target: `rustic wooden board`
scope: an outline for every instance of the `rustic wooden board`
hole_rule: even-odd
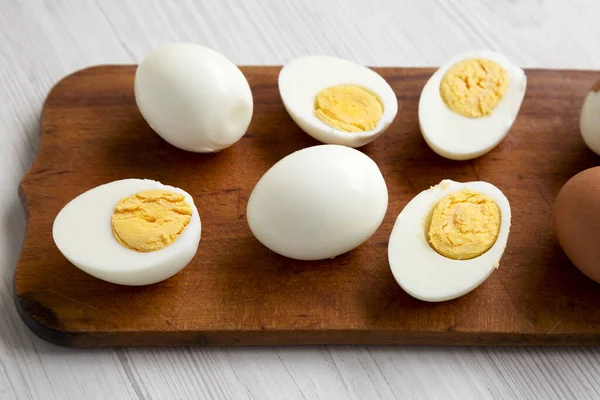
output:
[[[389,186],[390,204],[381,228],[366,244],[331,261],[305,262],[290,260],[270,252],[252,237],[245,218],[246,202],[254,184],[273,163],[297,149],[318,144],[295,125],[284,110],[277,91],[278,67],[243,67],[254,93],[255,113],[248,134],[233,147],[214,155],[185,153],[165,143],[144,122],[135,105],[132,87],[135,66],[100,66],[73,73],[55,86],[47,100],[41,117],[41,151],[21,185],[29,216],[27,233],[15,277],[17,305],[26,324],[42,338],[61,345],[78,347],[99,346],[255,345],[296,344],[484,344],[578,345],[600,344],[600,286],[583,276],[569,263],[552,235],[551,206],[561,185],[574,173],[598,163],[598,158],[585,148],[578,131],[579,110],[584,94],[599,75],[590,71],[528,70],[529,88],[518,120],[505,140],[493,151],[470,163],[444,160],[429,149],[419,133],[417,117],[418,96],[432,69],[377,68],[395,89],[399,103],[398,117],[385,135],[361,149],[377,161]],[[59,253],[51,238],[52,219],[70,199],[97,185],[127,177],[148,178],[181,187],[194,196],[204,224],[198,254],[187,268],[167,281],[147,287],[124,287],[100,281],[76,269]],[[476,290],[456,300],[434,304],[413,300],[395,283],[387,262],[387,241],[397,214],[414,195],[445,178],[463,181],[482,179],[497,185],[512,203],[513,223],[508,245],[499,269]]]

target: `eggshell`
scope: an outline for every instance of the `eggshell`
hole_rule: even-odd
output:
[[[600,186],[600,167],[594,167],[581,172],[574,176],[561,188],[554,205],[553,214],[555,234],[566,255],[579,270],[593,280],[600,283],[600,247],[599,243],[600,233]]]

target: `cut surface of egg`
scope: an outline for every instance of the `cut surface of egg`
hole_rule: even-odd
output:
[[[294,60],[283,67],[279,75],[278,84],[281,97],[285,107],[291,117],[302,130],[323,143],[344,145],[351,147],[360,147],[374,140],[386,130],[395,118],[398,108],[397,99],[393,90],[383,77],[371,69],[347,60],[326,56],[309,56]]]
[[[281,255],[298,260],[317,260],[331,258],[352,250],[367,240],[379,227],[386,213],[388,202],[388,192],[383,176],[374,161],[363,153],[348,147],[339,145],[321,145],[303,149],[286,156],[270,168],[257,183],[250,196],[247,207],[247,220],[252,233],[264,246]]]
[[[445,64],[434,73],[423,88],[419,102],[418,113],[420,128],[425,141],[434,152],[448,159],[459,160],[473,159],[487,153],[500,143],[512,126],[519,112],[526,91],[527,79],[524,71],[503,55],[495,52],[485,50],[462,53]]]
[[[70,201],[56,216],[53,226],[53,239],[60,252],[74,265],[92,276],[110,282],[125,285],[143,285],[155,283],[169,278],[184,268],[196,254],[201,234],[201,224],[199,214],[191,196],[181,189],[150,180],[134,179],[125,179],[104,184],[89,190]]]
[[[398,216],[391,234],[388,247],[388,258],[393,275],[400,286],[410,295],[420,300],[436,302],[457,298],[471,291],[484,282],[499,265],[508,241],[511,221],[511,212],[508,200],[500,190],[492,184],[480,181],[461,183],[450,180],[444,180],[438,184],[420,193],[409,202]]]
[[[234,144],[244,135],[250,124],[253,112],[253,98],[249,84],[240,69],[223,55],[209,48],[189,43],[175,43],[160,47],[149,54],[142,60],[136,71],[134,83],[135,100],[139,110],[144,118],[157,134],[170,144],[181,149],[194,152],[216,152]]]

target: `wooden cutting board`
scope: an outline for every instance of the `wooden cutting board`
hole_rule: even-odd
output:
[[[600,287],[573,268],[554,239],[550,212],[556,194],[566,180],[579,171],[598,164],[599,159],[585,148],[578,131],[579,110],[585,93],[600,74],[590,71],[528,70],[529,87],[518,119],[507,138],[493,151],[474,161],[459,162],[442,159],[429,149],[418,132],[417,107],[420,91],[433,69],[378,68],[395,90],[399,104],[398,116],[385,135],[361,149],[378,163],[389,186],[390,201],[387,215],[379,230],[366,244],[351,252],[328,261],[300,262],[281,257],[264,248],[251,234],[245,218],[246,203],[254,184],[277,160],[294,151],[318,143],[296,127],[284,109],[277,90],[278,67],[243,67],[254,93],[255,111],[249,131],[239,143],[219,154],[194,154],[178,150],[160,139],[143,120],[135,105],[132,88],[135,66],[100,66],[77,72],[58,83],[49,95],[41,117],[41,151],[21,185],[30,220],[15,278],[17,303],[24,321],[38,336],[61,345],[78,347],[101,346],[257,345],[300,344],[402,344],[581,345],[600,344]],[[184,189],[194,196],[203,222],[202,238],[196,257],[182,272],[165,282],[145,287],[124,287],[100,281],[76,269],[59,253],[51,237],[53,218],[67,202],[88,189],[110,181],[133,177],[155,179]],[[414,195],[445,178],[461,181],[486,180],[498,186],[512,203],[513,223],[507,248],[498,270],[476,290],[456,300],[433,304],[412,299],[394,281],[387,260],[387,243],[396,216]]]

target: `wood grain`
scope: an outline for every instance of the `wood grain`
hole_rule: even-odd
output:
[[[595,73],[582,71],[528,70],[529,87],[519,118],[508,137],[494,151],[472,162],[454,162],[440,158],[427,148],[419,133],[416,109],[420,90],[433,70],[413,68],[378,68],[397,93],[400,114],[384,136],[361,150],[377,161],[389,186],[390,204],[381,228],[364,246],[331,261],[297,262],[271,253],[252,237],[244,217],[246,202],[254,184],[271,165],[292,151],[318,143],[296,128],[281,104],[276,86],[278,67],[244,67],[255,97],[255,112],[249,131],[238,144],[216,155],[188,154],[169,145],[152,132],[135,107],[132,88],[134,66],[101,66],[80,71],[61,81],[49,94],[43,111],[41,150],[22,186],[28,201],[29,224],[15,279],[17,296],[25,321],[40,337],[58,344],[77,347],[124,346],[324,344],[538,344],[582,345],[597,344],[600,338],[600,293],[595,285],[572,267],[553,238],[550,214],[552,201],[563,183],[576,172],[595,164],[598,158],[585,148],[578,134],[578,111],[584,94],[594,81]],[[127,177],[150,178],[183,188],[194,196],[203,220],[203,237],[196,257],[183,272],[163,283],[137,289],[104,283],[81,272],[65,260],[53,244],[50,233],[54,216],[69,200],[96,185]],[[424,303],[407,296],[394,281],[387,262],[387,240],[397,214],[415,194],[445,178],[462,181],[487,180],[501,188],[512,204],[513,222],[509,243],[499,270],[478,289],[458,300],[437,304]]]

